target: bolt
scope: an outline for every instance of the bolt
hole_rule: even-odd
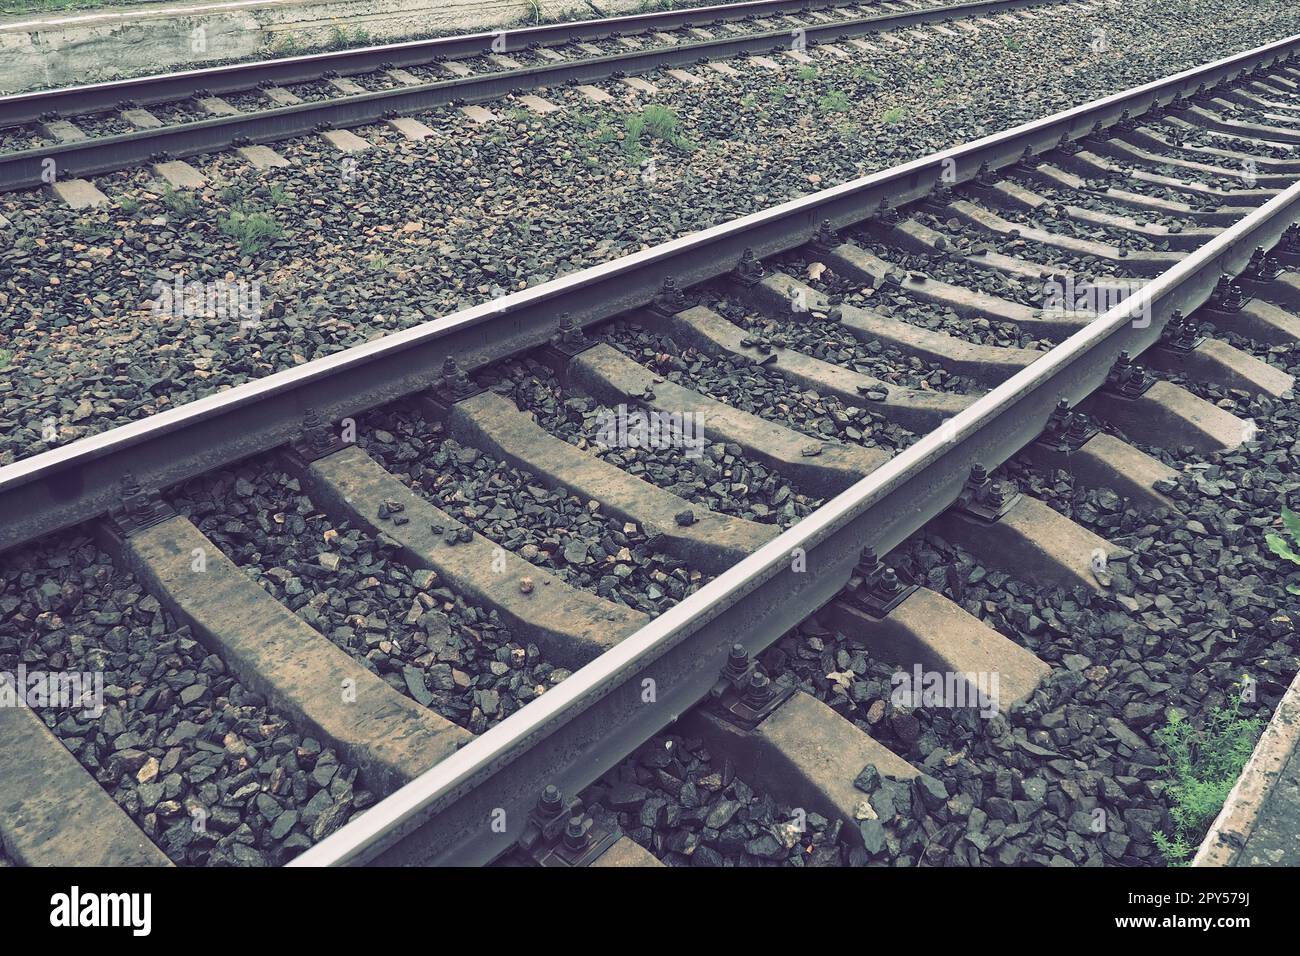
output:
[[[882,592],[889,595],[895,595],[902,589],[902,585],[897,576],[894,568],[886,568],[881,576],[879,585]]]
[[[1003,481],[997,481],[990,484],[988,488],[988,502],[996,508],[1001,509],[1011,498],[1014,493],[1010,483]]]
[[[756,669],[751,674],[749,683],[743,694],[743,701],[756,709],[767,703],[772,698],[771,681],[760,671]]]
[[[124,471],[121,480],[121,494],[124,499],[133,497],[140,494],[142,490],[131,471]]]
[[[586,848],[590,844],[589,825],[580,814],[570,817],[564,833],[564,844],[569,850],[578,851]]]
[[[563,808],[563,799],[561,790],[554,784],[547,784],[538,800],[537,809],[547,817],[555,817]]]
[[[725,668],[727,672],[736,676],[742,675],[748,669],[750,658],[748,652],[741,644],[737,643],[731,646]]]

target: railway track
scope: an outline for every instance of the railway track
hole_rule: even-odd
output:
[[[678,727],[695,757],[658,750],[651,767],[681,773],[702,751],[730,756],[749,785],[831,822],[852,863],[913,850],[917,832],[897,833],[892,814],[863,827],[860,802],[954,799],[933,776],[826,703],[756,663],[761,653],[807,619],[892,668],[999,677],[996,691],[960,677],[960,692],[1004,717],[1048,680],[1052,666],[939,593],[891,572],[900,545],[925,528],[995,568],[1071,594],[1109,594],[1134,554],[1007,482],[1015,468],[1068,471],[1080,486],[1112,489],[1142,511],[1178,510],[1177,476],[1158,449],[1213,455],[1253,440],[1253,425],[1200,396],[1203,385],[1280,398],[1295,381],[1262,358],[1300,332],[1300,158],[1300,38],[1290,38],[584,271],[0,469],[1,546],[17,555],[0,600],[3,663],[72,671],[86,650],[56,641],[65,617],[101,631],[111,667],[137,680],[108,694],[114,734],[63,713],[53,731],[26,709],[0,708],[0,725],[26,788],[0,799],[5,847],[18,862],[66,862],[94,831],[102,862],[358,862],[487,863],[513,851],[542,864],[650,862],[618,819],[568,802],[668,725]],[[75,577],[40,581],[41,552],[75,554]],[[165,644],[155,652],[123,644],[142,625]],[[653,419],[668,442],[626,440]],[[164,655],[165,687],[147,686]],[[218,735],[220,753],[191,744]]]
[[[0,97],[0,192],[47,185],[148,163],[174,188],[198,188],[203,179],[183,158],[234,148],[257,169],[284,162],[267,144],[319,132],[345,153],[366,148],[351,128],[385,120],[406,137],[419,140],[431,133],[413,114],[439,107],[458,106],[470,122],[487,122],[493,114],[481,105],[512,95],[528,108],[544,111],[555,107],[529,92],[570,84],[595,103],[610,97],[591,83],[614,76],[642,95],[655,89],[639,75],[656,70],[721,63],[740,55],[790,54],[806,63],[808,45],[862,42],[872,34],[1012,12],[1040,5],[1045,0],[908,0],[847,4],[759,0],[749,3],[559,24],[218,67],[162,76]],[[97,202],[84,188],[64,187],[71,202]]]

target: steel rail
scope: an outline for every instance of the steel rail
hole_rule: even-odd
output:
[[[110,109],[127,100],[143,106],[185,98],[200,89],[218,95],[252,89],[262,83],[289,84],[317,79],[329,71],[344,75],[355,75],[382,69],[423,65],[441,59],[463,58],[490,52],[508,52],[536,46],[557,46],[655,30],[666,30],[759,17],[872,4],[873,0],[752,0],[746,2],[466,34],[221,66],[48,90],[27,92],[0,97],[0,128],[32,122],[51,112],[65,117]]]
[[[332,98],[233,116],[225,116],[73,142],[51,144],[0,155],[0,192],[42,186],[48,179],[51,160],[60,178],[91,176],[144,163],[160,156],[178,158],[225,150],[234,145],[272,143],[326,129],[343,129],[377,122],[387,117],[460,103],[475,103],[498,99],[512,92],[601,80],[617,73],[641,73],[661,68],[691,66],[702,60],[727,58],[789,45],[791,31],[779,30],[545,64]],[[807,43],[940,22],[954,16],[976,16],[1041,5],[1051,0],[973,0],[963,3],[804,27]]]
[[[685,287],[727,273],[747,247],[766,257],[810,241],[823,219],[840,228],[873,216],[884,199],[895,205],[927,196],[951,164],[959,184],[974,177],[983,163],[994,171],[1017,161],[1026,148],[1036,154],[1118,120],[1125,111],[1136,117],[1152,106],[1294,55],[1300,36],[1294,36],[895,167],[434,320],[31,457],[0,468],[0,552],[104,514],[118,502],[121,476],[129,470],[145,487],[165,488],[215,468],[281,446],[295,436],[308,407],[335,421],[435,385],[443,359],[452,354],[469,369],[542,345],[554,334],[558,315],[565,311],[584,326],[648,304],[669,276]]]
[[[1296,183],[954,417],[743,561],[514,714],[293,861],[292,866],[360,864],[477,865],[487,863],[510,848],[543,786],[555,782],[570,794],[587,785],[706,695],[734,642],[756,654],[832,598],[846,582],[865,544],[884,555],[957,499],[973,464],[1000,465],[1040,434],[1059,399],[1077,403],[1102,385],[1121,350],[1136,354],[1154,344],[1174,309],[1189,314],[1208,299],[1221,274],[1240,271],[1257,245],[1272,246],[1300,215],[1300,183]],[[803,553],[807,570],[796,573],[792,555]],[[503,833],[491,826],[502,810],[507,825]],[[654,686],[654,702],[646,703],[645,687]]]

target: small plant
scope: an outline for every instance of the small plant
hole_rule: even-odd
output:
[[[104,222],[87,217],[83,217],[76,220],[75,227],[78,233],[89,242],[97,242],[109,238],[112,234],[112,229]]]
[[[14,355],[13,351],[6,349],[0,349],[0,369],[6,368],[11,362]]]
[[[849,112],[851,104],[846,94],[838,90],[831,90],[820,98],[818,102],[819,107],[822,112]]]
[[[678,132],[679,121],[675,112],[670,108],[658,105],[650,105],[645,108],[642,114],[645,118],[647,131],[652,135],[668,143],[676,148],[688,150],[694,148]]]
[[[796,77],[802,81],[809,81],[816,80],[818,76],[816,68],[809,66],[802,66],[796,73]]]
[[[1170,814],[1174,833],[1153,833],[1157,847],[1170,865],[1185,865],[1229,794],[1251,753],[1263,723],[1258,718],[1244,718],[1239,715],[1240,699],[1237,695],[1230,706],[1215,708],[1199,731],[1179,713],[1172,714],[1166,726],[1154,733],[1170,761],[1160,769],[1173,776],[1165,791],[1171,799]]]
[[[884,123],[893,125],[902,121],[905,116],[905,110],[901,107],[892,107],[884,112],[881,116],[881,119]]]
[[[118,198],[117,203],[120,209],[128,215],[133,215],[139,210],[141,203],[139,199],[127,196]]]
[[[17,13],[38,13],[82,8],[95,5],[91,0],[9,0],[0,4],[0,11]]]
[[[161,202],[178,215],[187,218],[192,216],[198,207],[198,202],[191,194],[177,190],[169,185],[164,185],[160,192]]]
[[[1022,47],[1022,43],[1017,39],[1013,37],[1004,38],[1007,49],[1014,51],[1019,51]]]
[[[277,206],[282,206],[287,204],[292,200],[286,188],[283,184],[275,183],[269,189],[269,197],[273,204]]]
[[[330,38],[326,45],[326,49],[339,49],[351,47],[369,45],[371,38],[369,32],[359,27],[350,34],[346,28],[335,25],[332,29]]]
[[[880,84],[884,78],[870,67],[860,67],[853,70],[853,76],[860,81],[873,85]]]
[[[623,142],[624,152],[631,161],[639,163],[644,159],[646,152],[641,140],[648,135],[682,152],[692,152],[696,147],[678,131],[679,121],[675,112],[670,108],[658,105],[646,106],[640,114],[631,114],[625,117],[625,136]]]
[[[1288,542],[1283,536],[1272,532],[1266,533],[1265,540],[1268,547],[1271,552],[1294,565],[1300,565],[1300,555],[1296,549],[1300,547],[1300,516],[1284,506],[1281,511],[1281,519],[1292,540]],[[1293,584],[1286,584],[1287,593],[1300,596],[1300,586]]]
[[[645,149],[640,143],[645,131],[646,124],[644,114],[631,114],[625,117],[625,136],[623,142],[623,149],[629,160],[638,163],[645,157]]]
[[[589,135],[592,142],[600,144],[611,143],[617,139],[617,133],[607,120],[601,120],[595,131]]]
[[[261,212],[248,212],[236,209],[220,221],[220,228],[225,234],[238,241],[242,252],[249,254],[255,253],[283,235],[283,229],[273,218]]]

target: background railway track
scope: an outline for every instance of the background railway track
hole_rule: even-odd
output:
[[[879,32],[1010,12],[1036,6],[1044,0],[981,0],[953,3],[908,0],[898,3],[830,5],[812,10],[780,0],[760,3],[613,18],[298,57],[0,98],[0,192],[117,170],[152,160],[156,173],[178,188],[198,188],[204,179],[181,158],[235,147],[257,169],[281,160],[265,145],[318,131],[345,153],[366,148],[348,129],[385,119],[407,138],[422,139],[431,131],[408,113],[449,105],[459,106],[471,122],[484,122],[492,115],[479,105],[515,93],[529,108],[545,111],[553,106],[526,93],[563,84],[574,85],[593,102],[608,102],[608,94],[589,84],[613,76],[642,93],[655,88],[636,74],[658,69],[716,63],[743,54],[787,53],[808,64],[807,44],[858,41]],[[66,185],[61,187],[74,203],[87,203],[94,194]]]
[[[54,618],[90,615],[119,671],[120,734],[59,723],[86,770],[25,710],[0,712],[34,766],[59,766],[26,809],[64,835],[96,828],[107,859],[163,862],[140,833],[191,862],[281,862],[321,838],[298,862],[489,861],[522,840],[535,852],[631,863],[645,858],[613,825],[635,831],[661,854],[688,855],[654,835],[662,807],[608,782],[592,792],[608,813],[559,851],[570,814],[549,799],[534,822],[547,840],[521,829],[548,782],[573,795],[677,717],[691,746],[642,752],[643,767],[709,779],[709,757],[733,754],[747,784],[822,821],[801,832],[785,821],[743,843],[751,857],[791,850],[860,863],[881,852],[926,856],[932,843],[888,814],[865,824],[858,804],[895,805],[908,793],[933,810],[960,796],[792,681],[766,686],[749,659],[817,610],[825,633],[879,664],[1001,675],[997,712],[1031,698],[1051,667],[930,588],[901,592],[863,546],[887,553],[925,526],[989,566],[1082,594],[1107,594],[1136,556],[1031,494],[1016,495],[971,467],[1068,470],[1077,486],[1116,490],[1141,511],[1185,508],[1169,451],[1209,455],[1253,440],[1251,425],[1203,396],[1206,386],[1272,399],[1290,392],[1292,377],[1264,360],[1295,339],[1297,232],[1293,110],[1300,101],[1292,38],[458,314],[452,318],[0,470],[9,548],[113,511],[93,545],[84,535],[30,548],[5,577],[10,650],[65,668],[83,652]],[[598,413],[617,408],[703,416],[702,467],[655,449],[601,448],[592,431]],[[80,581],[37,583],[42,549],[74,553]],[[46,833],[7,830],[21,861],[60,847]],[[156,650],[114,646],[124,616],[166,642]],[[758,726],[745,730],[694,704],[713,695]],[[1117,291],[1053,308],[1052,289]],[[87,771],[126,788],[119,813]],[[290,447],[233,469],[231,464],[280,444],[276,432],[294,437]],[[394,396],[420,392],[417,404],[370,413]],[[210,839],[184,835],[219,807]],[[389,792],[390,797],[334,834],[347,815]],[[189,742],[224,734],[221,754]],[[1126,843],[1110,859],[1142,860]]]

